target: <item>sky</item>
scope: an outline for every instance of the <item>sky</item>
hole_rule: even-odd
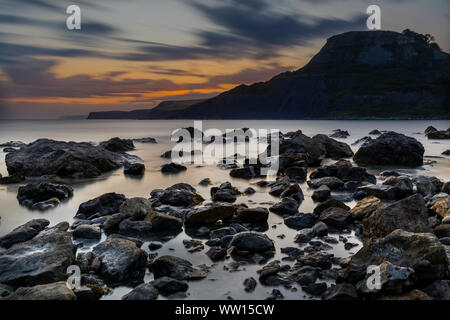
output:
[[[327,38],[346,31],[366,30],[367,7],[373,3],[381,7],[381,26],[383,30],[401,31],[407,28],[423,34],[430,33],[444,51],[450,52],[450,0],[395,0],[390,1],[338,0],[129,0],[0,0],[0,119],[55,118],[67,115],[85,115],[93,111],[148,109],[165,100],[179,100],[209,98],[243,83],[266,81],[283,71],[300,69],[325,43]],[[81,8],[81,30],[68,30],[66,26],[67,7],[74,4]]]

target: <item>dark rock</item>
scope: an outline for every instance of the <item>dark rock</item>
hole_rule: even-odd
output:
[[[279,197],[283,192],[284,191],[289,188],[290,184],[290,182],[289,177],[278,177],[276,181],[271,187],[269,194],[273,196]]]
[[[192,186],[184,184],[177,184],[161,191],[156,195],[152,192],[152,199],[157,199],[163,204],[175,206],[180,206],[187,207],[200,204],[204,201],[204,198],[198,194]]]
[[[383,182],[383,185],[388,185],[392,186],[396,188],[396,198],[403,198],[408,196],[412,194],[413,192],[413,186],[412,182],[408,177],[404,176],[399,176],[397,177],[391,177],[387,179]]]
[[[369,184],[371,185],[367,185],[359,187],[358,188],[359,191],[364,191],[367,195],[376,197],[380,199],[393,200],[395,200],[397,195],[397,188],[389,185],[379,185]]]
[[[248,208],[242,207],[238,209],[237,210],[234,219],[238,221],[253,223],[263,223],[267,222],[269,215],[269,211],[265,208]]]
[[[189,261],[177,257],[171,256],[163,256],[158,258],[150,264],[150,271],[154,273],[154,278],[157,279],[165,276],[173,278],[179,280],[197,280],[205,278],[207,275],[205,271],[197,269],[195,269]]]
[[[282,199],[281,202],[274,205],[269,208],[270,211],[280,215],[293,215],[297,213],[298,213],[299,203],[295,200],[292,198],[288,197]]]
[[[101,144],[99,145],[107,150],[114,152],[124,152],[134,150],[135,148],[132,140],[128,139],[121,139],[117,137],[116,137],[104,142],[99,143]]]
[[[432,126],[428,126],[424,131],[424,132],[427,136],[428,133],[439,131],[434,127]]]
[[[320,215],[323,211],[329,208],[334,207],[341,208],[345,210],[350,210],[350,208],[340,201],[335,199],[329,199],[319,204],[315,207],[314,212],[316,215]]]
[[[321,202],[326,200],[330,197],[331,191],[329,187],[325,185],[323,185],[321,186],[313,192],[312,197],[313,201],[317,202]]]
[[[15,292],[2,299],[7,300],[44,300],[48,301],[59,300],[76,300],[77,298],[73,291],[67,287],[67,284],[63,281],[53,283],[38,285],[30,287],[19,287]]]
[[[18,173],[5,177],[1,177],[0,175],[0,184],[16,184],[25,181],[25,177],[22,175]]]
[[[269,239],[266,235],[260,233],[247,231],[248,232],[242,232],[234,235],[228,247],[234,247],[240,250],[252,252],[258,252],[273,251],[275,250],[273,241]]]
[[[376,197],[366,197],[359,202],[349,211],[356,220],[361,220],[365,217],[367,217],[371,215],[375,210],[377,210],[381,203],[381,200]]]
[[[450,300],[450,284],[448,281],[444,280],[438,280],[423,289],[424,292],[435,299],[442,300]]]
[[[152,251],[160,249],[163,245],[163,243],[158,241],[153,241],[149,243],[148,248]]]
[[[423,163],[424,148],[422,144],[415,139],[404,135],[393,132],[382,133],[378,138],[371,141],[366,145],[361,147],[354,156],[354,161],[359,165],[401,165],[413,167],[421,166]]]
[[[249,293],[254,291],[257,285],[257,284],[256,280],[252,277],[245,279],[243,284],[245,288],[243,289],[247,292],[249,292]]]
[[[423,197],[419,193],[412,196],[394,203],[390,205],[381,207],[363,220],[363,232],[365,237],[382,237],[386,236],[396,229],[401,229],[412,232],[432,232],[428,226],[428,216]]]
[[[313,253],[301,256],[298,257],[297,260],[301,265],[305,265],[313,267],[315,267],[326,270],[326,269],[330,269],[332,265],[331,260],[334,254],[330,254],[321,252],[316,252],[314,253]]]
[[[152,226],[152,231],[158,232],[181,231],[183,223],[181,219],[165,214],[163,214],[158,212],[154,212],[149,214],[148,214],[146,218],[145,217],[146,222],[150,222]]]
[[[161,172],[167,174],[176,174],[186,170],[188,169],[184,166],[179,164],[174,163],[170,163],[168,164],[164,164],[161,169]]]
[[[100,240],[101,236],[101,231],[99,227],[91,225],[81,225],[76,228],[75,229],[72,234],[74,238],[80,239],[87,239]]]
[[[249,187],[244,190],[244,194],[249,195],[251,195],[257,192],[256,191],[254,188],[250,187]]]
[[[237,207],[229,204],[217,203],[212,205],[198,208],[189,212],[186,216],[185,223],[188,225],[195,225],[199,226],[204,225],[213,224],[220,220],[227,219],[231,219],[236,212]]]
[[[369,135],[381,135],[382,134],[379,130],[375,129],[371,131],[370,130]]]
[[[156,300],[158,296],[158,290],[150,283],[142,283],[135,288],[127,294],[122,297],[122,300]]]
[[[328,226],[334,227],[340,229],[344,228],[352,221],[352,217],[350,213],[348,211],[341,208],[335,207],[330,207],[322,212],[320,215],[319,220],[323,222]]]
[[[34,219],[18,227],[9,233],[5,235],[0,238],[0,247],[8,248],[17,243],[20,243],[31,239],[38,234],[48,226],[50,222],[45,219]]]
[[[131,139],[135,142],[142,143],[152,143],[156,144],[157,143],[156,139],[149,137],[145,138],[139,138]]]
[[[19,187],[17,196],[19,203],[28,207],[32,207],[38,203],[47,201],[54,198],[58,200],[64,200],[69,198],[73,196],[73,188],[70,186],[62,184],[56,184],[45,182],[37,184],[28,184],[25,186]]]
[[[306,229],[301,229],[297,235],[295,236],[294,241],[296,243],[306,243],[310,241],[316,234],[314,230],[311,228],[304,228]]]
[[[119,229],[119,233],[123,235],[128,235],[145,236],[150,234],[153,230],[153,226],[151,222],[149,221],[136,221],[129,219],[124,219],[119,223],[118,227]]]
[[[230,182],[224,182],[226,183],[222,183],[219,187],[215,187],[211,188],[211,196],[213,201],[216,202],[227,202],[231,203],[236,201],[236,197],[239,193],[236,188],[232,186]]]
[[[435,177],[420,176],[413,178],[413,181],[417,189],[417,192],[423,195],[423,196],[432,195],[439,193],[443,185],[443,183],[437,178]]]
[[[320,221],[319,220],[312,228],[312,229],[315,235],[320,236],[324,236],[328,234],[328,227],[324,222]]]
[[[448,181],[444,183],[442,187],[441,192],[445,193],[450,195],[450,181]]]
[[[293,166],[284,170],[285,173],[290,179],[303,181],[306,180],[307,174],[307,168],[303,167]]]
[[[149,214],[155,212],[149,200],[144,198],[136,197],[127,199],[121,204],[118,211],[132,218],[137,220],[141,220]]]
[[[206,253],[206,254],[213,262],[221,260],[225,258],[227,253],[226,249],[220,247],[214,246],[213,245]]]
[[[337,129],[333,130],[333,134],[330,135],[330,137],[336,138],[340,138],[344,139],[348,137],[349,136],[351,135],[346,131],[340,129]]]
[[[317,143],[325,145],[325,157],[335,159],[345,158],[349,158],[353,156],[353,152],[349,146],[345,143],[337,141],[323,134],[318,134],[311,139]]]
[[[322,186],[326,186],[328,187],[332,190],[337,190],[342,188],[344,184],[343,181],[338,178],[334,177],[322,177],[324,178],[320,178],[309,180],[307,182],[308,186],[313,189],[316,189]]]
[[[445,131],[443,130],[439,131],[430,132],[427,134],[427,138],[430,139],[436,139],[440,140],[445,139],[450,139],[450,131],[448,130]]]
[[[248,180],[256,177],[260,177],[260,169],[258,166],[254,165],[247,165],[249,166],[245,166],[242,168],[236,168],[231,170],[230,172],[230,176],[236,178],[246,179]]]
[[[199,185],[203,186],[207,186],[212,184],[211,180],[208,178],[204,178],[206,179],[202,179],[199,183]]]
[[[135,164],[130,164],[125,166],[124,170],[124,174],[126,175],[130,175],[139,176],[143,175],[145,171],[145,165],[140,163],[133,163]]]
[[[325,293],[325,292],[327,289],[327,284],[323,282],[319,283],[314,283],[304,286],[302,286],[303,291],[304,291],[309,294],[315,296],[320,296]]]
[[[336,285],[332,285],[324,294],[324,299],[329,300],[356,300],[359,298],[356,289],[353,285],[346,283],[341,283],[343,284]]]
[[[445,238],[445,237],[449,238],[450,236],[450,224],[443,224],[438,226],[433,229],[434,234],[440,239],[441,238]]]
[[[299,185],[297,184],[292,184],[285,190],[280,194],[280,197],[283,198],[289,197],[292,198],[300,204],[304,199],[304,196],[302,191]]]
[[[291,216],[290,216],[284,219],[284,223],[290,228],[292,228],[298,230],[309,228],[313,227],[316,222],[317,218],[315,214],[310,213],[306,213],[306,214],[301,213]]]
[[[354,146],[360,145],[361,146],[366,146],[371,140],[372,142],[372,138],[369,136],[365,136],[365,137],[358,139],[354,142],[351,144]]]
[[[119,209],[121,205],[126,199],[124,195],[115,193],[107,193],[88,201],[80,204],[79,208],[77,212],[77,217],[82,215],[87,218],[99,212],[102,216],[109,215],[119,212]]]
[[[447,151],[442,152],[442,155],[450,156],[450,150],[445,150]]]
[[[154,287],[158,289],[159,292],[165,295],[168,295],[179,292],[186,292],[188,289],[188,284],[185,282],[165,276],[164,277],[160,277],[150,283],[154,286]]]

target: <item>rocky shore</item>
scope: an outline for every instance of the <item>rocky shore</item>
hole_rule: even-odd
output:
[[[252,164],[246,158],[243,165],[236,164],[224,168],[229,171],[230,180],[216,185],[207,177],[198,183],[210,190],[209,198],[201,195],[194,185],[178,183],[164,189],[148,190],[148,197],[128,197],[119,193],[106,193],[79,204],[72,224],[64,222],[52,226],[48,219],[33,219],[0,238],[0,300],[95,300],[107,295],[121,285],[133,288],[121,298],[127,300],[153,300],[162,297],[181,299],[188,295],[191,288],[206,280],[219,262],[226,262],[225,268],[239,273],[240,267],[257,265],[259,269],[239,284],[244,292],[253,292],[258,285],[274,289],[267,299],[282,299],[281,287],[298,294],[298,298],[340,300],[344,299],[433,300],[450,299],[450,182],[422,175],[406,175],[389,169],[378,175],[370,174],[366,166],[421,167],[424,162],[424,146],[414,138],[393,132],[372,131],[354,155],[349,145],[322,134],[310,137],[299,131],[280,134],[279,170],[275,179],[262,175],[262,161]],[[18,202],[29,209],[47,210],[64,201],[73,201],[74,188],[68,184],[54,182],[58,178],[95,178],[106,172],[124,167],[124,175],[144,175],[145,167],[138,158],[127,153],[135,148],[132,140],[114,138],[98,144],[55,141],[43,138],[29,144],[15,143],[13,149],[6,156],[6,163],[10,177],[19,177]],[[187,252],[205,254],[210,264],[199,264],[178,256],[158,253],[165,244],[184,231],[188,238],[182,242]],[[284,224],[295,233],[288,246],[280,245],[278,238],[268,236],[271,214],[281,217]],[[256,188],[263,188],[267,194],[278,199],[274,204],[239,203],[239,198],[254,193]],[[80,286],[74,289],[67,287],[67,268],[74,265],[81,269]],[[190,167],[173,164],[168,158],[161,171],[166,174],[189,173]],[[301,205],[307,197],[306,186],[311,190],[315,208],[310,212],[301,212]],[[341,243],[350,254],[348,259],[334,256],[331,249]],[[234,185],[234,178],[249,182],[246,190],[241,190]],[[372,285],[373,267],[377,268],[380,278],[377,286]],[[340,138],[349,136],[344,130],[336,130],[330,135]],[[351,233],[362,242],[362,248],[352,251],[360,245],[349,240]],[[145,138],[140,143],[155,143],[154,139]],[[430,134],[439,131],[430,129],[426,134],[431,139]],[[282,259],[274,259],[277,253],[284,254]],[[151,281],[145,279],[146,273],[151,275]],[[228,273],[231,282],[235,273]],[[353,201],[357,204],[351,207],[347,204]]]

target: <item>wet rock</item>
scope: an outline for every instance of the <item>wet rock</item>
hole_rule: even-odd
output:
[[[1,237],[0,238],[0,247],[8,248],[17,243],[24,242],[33,238],[48,226],[50,222],[45,219],[34,219],[18,227],[9,233]]]
[[[387,179],[383,182],[383,185],[388,185],[392,186],[396,188],[396,198],[404,198],[412,194],[413,192],[413,184],[411,180],[408,177],[404,176],[401,176],[397,177],[391,177]]]
[[[448,270],[448,261],[444,246],[439,241],[436,236],[430,233],[413,233],[398,229],[383,238],[372,238],[367,240],[362,247],[350,260],[349,264],[340,274],[341,281],[356,283],[364,279],[368,265],[378,265],[386,261],[401,267],[409,267],[415,270],[418,280],[428,281],[433,280],[438,280],[446,278]]]
[[[281,202],[274,205],[269,208],[270,211],[280,215],[293,215],[297,213],[298,213],[299,203],[295,200],[292,198],[288,197],[282,199]]]
[[[124,219],[118,224],[119,233],[123,235],[127,235],[146,236],[150,234],[153,230],[153,226],[151,222],[149,221],[136,221],[129,219]]]
[[[188,289],[188,284],[185,282],[165,276],[157,279],[151,282],[151,283],[158,291],[164,295],[168,295],[179,292],[186,292]]]
[[[234,217],[234,220],[243,222],[256,223],[263,223],[267,222],[269,215],[269,211],[265,208],[249,208],[242,207],[238,208]]]
[[[285,198],[289,197],[294,199],[296,202],[300,204],[304,199],[304,196],[302,191],[299,185],[297,184],[291,184],[287,189],[283,191],[280,195],[281,198]]]
[[[320,296],[326,292],[327,288],[327,284],[323,282],[319,282],[321,283],[314,283],[304,286],[302,286],[303,291],[313,296]]]
[[[354,218],[358,220],[362,220],[365,217],[367,217],[375,211],[377,210],[381,203],[380,199],[376,197],[371,196],[363,199],[356,204],[350,211],[350,212]]]
[[[379,130],[375,129],[371,131],[370,130],[369,135],[381,135],[382,134]]]
[[[227,253],[226,249],[216,246],[212,246],[206,253],[206,254],[213,262],[218,261],[223,259],[226,257]]]
[[[444,183],[441,190],[442,193],[450,194],[450,181],[448,181]]]
[[[422,291],[417,289],[414,289],[409,292],[408,293],[397,296],[385,296],[380,299],[387,300],[393,300],[408,301],[427,300],[431,300],[431,298],[426,294]]]
[[[127,199],[121,204],[118,211],[134,219],[139,220],[143,219],[150,213],[155,212],[149,200],[144,198],[137,197],[135,198],[131,198]]]
[[[230,176],[236,178],[246,179],[248,180],[256,177],[260,177],[260,167],[255,165],[247,165],[249,166],[245,166],[242,168],[236,168],[231,170],[230,172]]]
[[[426,134],[428,139],[440,139],[438,140],[446,139],[450,139],[450,130],[439,130],[441,131],[436,130],[436,131],[429,132]]]
[[[149,137],[145,137],[147,138],[139,138],[131,139],[135,142],[142,143],[152,143],[156,144],[157,143],[156,139]]]
[[[296,243],[306,243],[310,241],[316,234],[314,230],[311,228],[303,228],[305,229],[301,229],[297,235],[295,236],[294,241]]]
[[[244,194],[249,195],[251,195],[257,192],[256,191],[254,188],[250,187],[249,187],[244,190]]]
[[[366,192],[362,191],[357,191],[353,194],[353,198],[357,201],[359,201],[367,197],[368,196]]]
[[[228,247],[234,247],[238,250],[253,252],[258,252],[273,251],[275,250],[273,241],[269,239],[266,235],[260,233],[247,231],[249,232],[242,232],[234,235]]]
[[[358,145],[363,146],[367,145],[371,140],[372,142],[372,138],[369,136],[365,136],[365,137],[358,139],[354,142],[352,144],[353,146],[357,146]]]
[[[306,228],[310,228],[314,226],[316,222],[317,218],[315,214],[309,213],[303,214],[305,213],[298,213],[300,214],[293,215],[288,217],[284,219],[284,223],[290,228],[297,230],[305,229]]]
[[[5,185],[12,184],[16,184],[25,181],[25,177],[22,175],[18,173],[17,174],[13,174],[9,176],[5,177],[1,177],[0,175],[0,184],[7,184]]]
[[[69,198],[73,196],[73,188],[70,186],[62,184],[56,184],[45,182],[37,184],[28,184],[25,186],[19,187],[17,196],[19,203],[28,207],[33,207],[37,209],[39,208],[44,209],[53,207],[59,204],[59,200],[64,200]],[[54,205],[47,201],[56,198],[57,203],[53,200]]]
[[[333,285],[325,292],[323,296],[325,300],[356,300],[359,298],[358,295],[356,288],[352,285],[347,283],[343,283],[338,285]]]
[[[163,214],[158,212],[154,212],[149,214],[148,214],[146,218],[145,219],[146,221],[151,223],[152,225],[152,230],[156,232],[181,231],[183,223],[181,219],[165,214]]]
[[[350,208],[342,202],[338,200],[334,199],[329,199],[317,205],[314,210],[314,214],[319,215],[325,210],[329,208],[334,207],[341,208],[345,210],[350,210]]]
[[[110,234],[115,232],[119,230],[119,224],[124,220],[130,217],[129,216],[129,215],[122,213],[118,213],[108,216],[107,218],[103,224],[102,227],[105,232]]]
[[[217,203],[212,205],[198,208],[190,212],[186,216],[185,223],[188,225],[195,225],[200,226],[204,225],[213,224],[220,220],[231,219],[234,215],[236,213],[237,207],[229,204]]]
[[[441,199],[435,202],[431,208],[437,215],[443,219],[445,219],[450,216],[450,196],[448,196],[446,197]]]
[[[350,136],[348,132],[349,131],[345,131],[340,129],[337,129],[333,130],[333,134],[330,135],[330,137],[336,138],[340,138],[344,139],[348,137],[349,136]]]
[[[440,239],[441,238],[450,237],[450,224],[443,224],[438,226],[433,229],[434,234]]]
[[[325,149],[325,157],[335,159],[345,158],[349,158],[353,156],[353,152],[350,147],[350,146],[345,143],[337,141],[323,134],[320,134],[313,137],[312,140],[320,144],[324,145]]]
[[[17,243],[8,249],[0,252],[0,283],[10,285],[15,287],[26,286],[32,286],[52,282],[60,281],[66,279],[66,271],[68,266],[74,264],[76,247],[73,245],[71,235],[67,232],[55,231],[49,233],[38,235],[28,241]]]
[[[147,254],[143,250],[138,248],[135,243],[129,240],[120,238],[108,237],[105,241],[97,245],[93,250],[94,255],[100,259],[101,265],[100,274],[109,282],[114,285],[121,283],[135,282],[142,282],[144,274],[144,269],[147,264]]]
[[[435,299],[442,300],[450,300],[450,284],[448,280],[438,280],[429,285],[423,289],[424,292]]]
[[[257,285],[257,284],[256,280],[252,277],[245,279],[243,283],[245,291],[250,293],[254,291]]]
[[[152,251],[158,250],[158,249],[162,248],[163,244],[162,242],[157,241],[153,241],[149,243],[148,248]]]
[[[442,152],[442,155],[450,156],[450,150],[445,150],[447,151]]]
[[[318,268],[323,269],[323,270],[330,269],[332,265],[331,260],[334,254],[330,254],[322,252],[316,252],[314,253],[313,253],[301,256],[298,257],[297,260],[301,265],[305,265]]]
[[[370,184],[368,185],[362,186],[357,189],[360,191],[364,191],[367,195],[376,197],[380,199],[391,200],[395,200],[397,195],[397,188],[392,186],[386,185],[378,185]]]
[[[30,287],[19,287],[15,292],[2,299],[7,300],[45,300],[49,301],[56,300],[76,300],[77,298],[73,291],[67,287],[67,284],[63,281],[48,284],[38,285]]]
[[[412,232],[429,232],[431,231],[428,225],[428,215],[425,207],[425,203],[423,198],[419,193],[412,196],[389,205],[378,208],[377,210],[363,220],[363,234],[367,237],[382,237],[386,236],[396,229],[401,229]]]
[[[320,178],[309,180],[307,182],[308,186],[313,189],[316,189],[322,186],[326,186],[332,190],[337,190],[342,188],[344,184],[344,182],[338,178],[334,177],[322,177],[324,178]]]
[[[328,227],[329,226],[340,229],[344,228],[352,221],[352,217],[350,213],[348,211],[341,208],[336,207],[332,207],[325,210],[320,214],[319,219],[320,221],[325,223]]]
[[[110,215],[119,212],[119,208],[126,199],[124,195],[115,193],[107,193],[88,201],[80,204],[76,217],[82,217],[87,218],[99,212],[101,216]]]
[[[99,227],[98,226],[90,225],[80,225],[73,231],[72,236],[77,239],[87,239],[100,240],[101,236],[101,231]]]
[[[290,182],[289,177],[278,177],[276,181],[271,187],[269,194],[273,196],[279,197],[283,192],[284,191],[289,188],[290,184]]]
[[[353,159],[359,165],[402,165],[412,167],[421,166],[423,163],[424,148],[422,144],[415,139],[404,135],[393,132],[386,132],[379,136],[378,138],[371,141],[366,145],[361,147],[356,153]]]
[[[107,141],[101,142],[99,145],[107,150],[114,152],[124,152],[134,150],[135,148],[132,140],[128,139],[121,139],[117,137],[116,137]]]
[[[174,163],[170,163],[168,164],[164,164],[161,168],[161,172],[167,174],[176,174],[187,170],[188,169],[184,166],[179,164]]]
[[[382,172],[379,174],[383,177],[397,177],[402,175],[396,171],[391,170],[387,170]]]
[[[190,262],[186,260],[177,257],[171,256],[162,256],[157,258],[154,262],[150,264],[150,271],[154,273],[154,278],[157,279],[165,276],[173,278],[179,280],[197,280],[205,278],[208,274],[204,271],[199,269],[194,268]]]
[[[432,195],[439,193],[443,185],[443,184],[438,178],[434,177],[418,176],[413,179],[413,181],[416,187],[418,193],[422,194],[423,196]]]
[[[304,254],[304,251],[298,248],[294,247],[284,247],[286,248],[281,248],[281,253],[285,254],[288,256],[289,260],[295,260],[300,256]],[[283,260],[286,260],[286,258],[283,258]]]
[[[329,187],[325,185],[323,185],[321,186],[313,192],[312,197],[313,201],[317,202],[321,202],[326,200],[330,197],[331,191]]]
[[[142,283],[135,288],[130,292],[122,297],[122,300],[156,300],[159,294],[157,289],[150,283]]]
[[[197,205],[203,202],[204,198],[196,192],[195,188],[189,185],[185,184],[178,184],[161,191],[156,195],[152,192],[152,199],[157,199],[163,204],[167,205],[188,207],[190,206]]]
[[[133,163],[135,164],[130,164],[125,166],[124,169],[124,174],[127,175],[137,176],[141,176],[144,174],[145,170],[145,165],[140,163]]]
[[[428,133],[439,131],[434,127],[432,126],[428,126],[424,131],[424,132],[427,136]]]
[[[306,180],[307,174],[307,168],[303,167],[296,166],[292,166],[284,170],[285,174],[289,177],[289,179],[302,181]]]
[[[232,183],[226,182],[222,183],[219,187],[215,187],[211,188],[211,196],[213,201],[216,202],[227,202],[231,203],[236,201],[236,197],[239,193],[237,189],[230,184]]]
[[[211,180],[209,178],[206,178],[202,179],[199,183],[199,185],[203,186],[207,186],[212,184]]]

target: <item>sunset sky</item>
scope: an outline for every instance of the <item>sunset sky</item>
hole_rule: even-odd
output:
[[[80,115],[95,111],[144,109],[153,107],[163,100],[178,100],[210,97],[240,84],[266,80],[283,71],[297,69],[305,64],[320,48],[330,36],[350,30],[366,30],[367,6],[374,3],[381,7],[382,29],[398,31],[408,28],[418,32],[432,34],[443,50],[450,52],[450,0],[365,1],[361,0],[150,0],[95,0],[0,0],[0,118],[54,118],[64,115]],[[82,14],[82,31],[69,31],[66,27],[66,7],[72,4],[80,5]]]

